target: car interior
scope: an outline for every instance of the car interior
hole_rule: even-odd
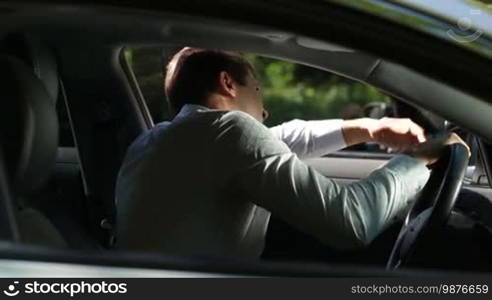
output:
[[[246,263],[235,259],[170,257],[162,253],[114,253],[114,233],[118,223],[115,217],[114,190],[117,176],[127,148],[139,134],[151,128],[154,124],[135,76],[122,54],[126,46],[185,46],[238,50],[306,65],[374,86],[395,100],[394,109],[398,117],[412,118],[431,134],[454,130],[463,133],[472,148],[471,162],[461,159],[459,149],[450,150],[448,163],[437,168],[434,176],[441,186],[454,186],[449,192],[448,214],[435,222],[447,222],[447,229],[436,229],[419,240],[419,248],[403,267],[453,271],[490,272],[492,266],[492,193],[487,178],[489,167],[487,141],[492,138],[492,129],[485,125],[492,114],[492,105],[473,95],[400,64],[369,53],[286,31],[179,15],[115,14],[106,10],[65,9],[38,11],[34,8],[13,5],[0,8],[3,21],[0,27],[0,63],[3,107],[1,111],[0,184],[0,234],[3,259],[70,262],[119,266],[135,266],[162,269],[204,270],[210,272],[228,272],[278,274],[358,274],[364,272],[375,274],[386,267],[402,225],[397,224],[389,229],[368,248],[359,252],[341,253],[329,248],[272,216],[266,248],[260,262]],[[343,185],[365,177],[391,158],[393,154],[359,154],[348,151],[308,160],[308,164]],[[438,191],[428,189],[417,197],[437,198]],[[454,202],[458,194],[472,200]],[[438,181],[445,177],[453,177],[453,182]],[[274,268],[261,262],[272,262]],[[394,261],[392,268],[401,267]]]

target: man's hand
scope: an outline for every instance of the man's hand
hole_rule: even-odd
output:
[[[453,133],[452,134],[443,136],[433,139],[421,144],[417,145],[410,149],[409,154],[415,157],[424,161],[428,165],[435,163],[440,157],[445,146],[457,143],[464,145],[468,151],[468,156],[470,156],[470,148],[457,134]]]
[[[359,119],[345,121],[342,130],[347,146],[365,142],[374,142],[378,143],[382,146],[397,151],[405,151],[418,144],[426,141],[424,130],[418,125],[409,119],[395,118],[386,118],[378,119],[363,118]]]
[[[426,141],[424,130],[418,125],[409,119],[397,118],[381,118],[378,123],[373,126],[373,128],[369,128],[369,133],[372,139],[372,141],[391,149],[395,151],[404,151],[414,146],[414,145],[422,143]]]

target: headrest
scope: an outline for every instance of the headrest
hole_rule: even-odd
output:
[[[43,83],[52,100],[56,102],[58,96],[59,82],[58,71],[55,57],[52,51],[47,46],[43,44],[39,38],[25,33],[15,33],[7,36],[1,43],[0,50],[2,53],[14,56],[20,59],[30,66],[35,74]]]
[[[15,192],[19,194],[26,194],[39,188],[49,176],[55,161],[58,142],[58,123],[55,104],[49,95],[44,85],[40,80],[24,62],[17,58],[8,55],[0,54],[0,102],[2,106],[0,110],[0,144],[2,148],[4,157]]]

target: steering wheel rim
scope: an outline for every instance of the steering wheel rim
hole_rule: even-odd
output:
[[[464,145],[460,144],[453,144],[445,147],[444,152],[439,160],[434,166],[430,178],[422,190],[421,194],[407,214],[404,223],[396,240],[392,251],[388,260],[386,268],[391,270],[396,269],[407,263],[411,257],[417,245],[424,235],[426,236],[438,234],[443,227],[447,222],[454,206],[465,175],[469,160],[468,151]]]

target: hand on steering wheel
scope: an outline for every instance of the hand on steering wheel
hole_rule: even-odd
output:
[[[419,144],[410,149],[410,154],[415,157],[421,159],[428,165],[433,164],[438,161],[447,145],[458,144],[464,145],[470,157],[470,148],[457,134],[453,133],[441,133],[436,137],[427,141],[427,142]]]
[[[438,139],[422,144],[421,148],[415,150],[413,154],[417,158],[422,159],[428,164],[434,164],[432,173],[427,183],[424,187],[420,195],[408,213],[394,246],[387,264],[387,269],[396,269],[409,261],[419,241],[425,236],[431,236],[439,233],[440,229],[446,224],[454,205],[465,175],[470,155],[470,151],[467,145],[454,133],[445,138]]]

